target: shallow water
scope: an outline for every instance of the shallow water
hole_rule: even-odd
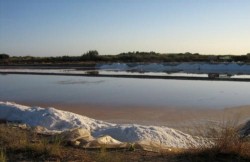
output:
[[[73,68],[71,69],[22,69],[24,68],[18,69],[14,68],[14,69],[7,68],[7,69],[0,68],[0,73],[3,72],[3,73],[14,72],[38,73],[42,73],[61,74],[81,74],[108,75],[132,75],[130,76],[137,75],[157,76],[170,76],[191,77],[197,77],[208,78],[208,75],[209,71],[205,72],[206,71],[197,71],[183,72],[185,71],[179,72],[141,72],[137,70],[135,71],[130,71],[115,69],[109,69],[89,70],[77,70]],[[249,79],[250,77],[250,75],[238,72],[237,73],[233,73],[230,77],[231,78],[242,78]],[[229,74],[227,73],[219,72],[221,74]],[[218,73],[217,72],[213,72],[216,73]]]
[[[121,78],[100,78],[92,77],[70,76],[51,76],[29,75],[0,75],[0,101],[11,101],[25,103],[44,103],[53,105],[57,103],[70,105],[71,104],[122,107],[144,106],[151,107],[174,107],[179,108],[183,107],[208,108],[216,108],[221,109],[225,107],[232,107],[244,105],[250,105],[250,86],[249,82],[204,81],[179,80],[143,79]]]

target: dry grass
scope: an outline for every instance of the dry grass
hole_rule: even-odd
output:
[[[122,162],[124,161],[120,155],[113,152],[108,152],[105,145],[102,145],[100,151],[95,157],[95,161],[100,162]]]
[[[101,162],[114,162],[119,161],[123,162],[136,161],[149,161],[162,162],[166,161],[181,162],[191,161],[195,162],[202,161],[208,162],[212,161],[217,162],[235,161],[241,162],[250,161],[250,140],[246,138],[243,138],[238,135],[238,124],[234,121],[227,121],[213,126],[211,124],[206,129],[206,135],[214,139],[214,145],[209,148],[205,147],[196,149],[189,149],[185,150],[181,149],[162,150],[158,152],[152,152],[139,150],[133,146],[133,148],[126,150],[107,150],[104,144],[100,150],[93,150],[93,151],[71,147],[64,144],[61,139],[56,136],[53,138],[36,134],[31,131],[23,130],[19,128],[9,126],[6,124],[0,124],[0,162],[11,161],[83,161],[88,162],[92,161]]]
[[[228,119],[221,121],[223,122],[212,122],[208,123],[205,127],[196,127],[196,133],[198,132],[199,135],[205,137],[210,138],[210,140],[212,140],[214,144],[210,147],[203,147],[195,149],[190,150],[190,149],[185,151],[179,155],[181,158],[185,158],[190,160],[191,161],[233,161],[231,162],[238,161],[250,161],[250,140],[246,137],[241,137],[239,133],[239,118],[230,118],[232,119]]]
[[[240,159],[241,158],[250,158],[250,140],[245,137],[241,137],[239,133],[239,127],[238,120],[227,120],[227,121],[222,123],[219,128],[219,131],[215,132],[215,134],[217,137],[215,139],[215,144],[212,149],[222,154],[230,154],[236,156]]]
[[[6,162],[7,160],[6,154],[4,149],[1,148],[0,151],[0,162]]]
[[[25,130],[21,130],[20,128],[9,126],[5,124],[1,124],[0,129],[0,148],[2,147],[6,149],[7,154],[22,154],[22,155],[30,157],[32,159],[39,157],[45,157],[50,156],[56,158],[60,158],[61,152],[61,143],[59,139],[51,139],[48,137],[44,137],[37,134],[33,132]]]

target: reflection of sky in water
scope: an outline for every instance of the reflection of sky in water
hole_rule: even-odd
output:
[[[104,80],[90,81],[75,80],[62,80],[64,81],[59,81],[56,83],[61,84],[66,84],[64,85],[71,84],[98,84],[104,82]]]
[[[65,74],[92,74],[99,75],[97,74],[108,75],[141,75],[160,76],[173,76],[192,77],[202,77],[207,78],[208,76],[208,74],[204,70],[203,73],[202,73],[198,71],[184,72],[144,72],[132,71],[112,70],[107,70],[109,69],[103,70],[84,70],[66,69],[0,69],[0,72],[18,72],[43,73]],[[243,75],[239,73],[232,73],[234,74],[230,77],[233,78],[250,78],[250,75]]]
[[[173,106],[180,107],[184,106],[191,107],[222,107],[246,105],[250,105],[250,86],[249,82],[235,82],[213,81],[168,80],[152,79],[139,79],[117,78],[106,78],[84,77],[79,76],[75,77],[69,76],[50,76],[28,75],[0,75],[0,101],[30,102],[59,103],[61,104],[66,103],[82,104],[114,105],[125,105],[134,106],[139,105],[144,106]]]

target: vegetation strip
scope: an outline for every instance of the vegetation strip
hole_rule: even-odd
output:
[[[134,62],[132,63],[139,62],[146,62],[150,63],[155,62],[223,62],[239,62],[250,63],[250,53],[239,55],[218,55],[210,54],[206,55],[197,53],[192,53],[188,52],[182,53],[158,53],[153,51],[149,52],[134,51],[132,52],[125,52],[115,55],[100,55],[98,51],[94,50],[91,50],[86,52],[81,55],[75,56],[71,56],[65,55],[67,56],[46,57],[24,56],[11,56],[8,54],[3,54],[5,53],[0,54],[0,64],[4,65],[21,64],[34,64],[32,65],[41,64],[63,64],[68,63],[72,64],[80,63],[80,64],[84,63],[93,62],[91,63],[104,62],[108,63],[113,62]]]

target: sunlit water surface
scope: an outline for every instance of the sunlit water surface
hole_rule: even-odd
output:
[[[215,81],[168,80],[154,79],[149,79],[115,78],[82,77],[80,76],[51,76],[29,75],[0,75],[0,101],[6,101],[39,103],[56,104],[54,103],[66,104],[93,105],[106,106],[110,105],[115,106],[132,106],[163,107],[174,107],[217,108],[231,107],[245,105],[250,105],[250,82],[237,82]]]

